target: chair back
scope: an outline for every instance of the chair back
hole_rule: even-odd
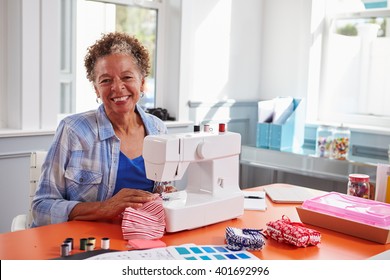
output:
[[[39,181],[41,173],[41,170],[43,162],[44,161],[47,154],[47,151],[36,151],[31,153],[30,160],[30,184],[29,203],[30,201],[29,207],[29,211],[27,215],[26,224],[26,228],[30,228],[32,224],[32,208],[31,208],[33,197],[34,199],[35,194]]]

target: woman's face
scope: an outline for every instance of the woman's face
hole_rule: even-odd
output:
[[[106,113],[109,116],[125,114],[135,110],[135,106],[140,98],[140,92],[143,91],[144,84],[144,80],[141,75],[138,66],[134,63],[133,58],[125,54],[113,54],[98,59],[94,67],[95,77],[94,86],[97,96],[100,97],[104,105]]]

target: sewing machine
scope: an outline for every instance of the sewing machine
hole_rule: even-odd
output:
[[[147,178],[159,182],[180,180],[187,171],[188,178],[187,185],[184,190],[171,193],[165,193],[163,205],[165,210],[166,220],[166,232],[173,232],[200,227],[242,216],[244,209],[244,197],[238,183],[239,179],[239,157],[241,146],[241,138],[240,134],[229,132],[218,133],[208,132],[169,134],[159,135],[149,135],[144,140],[143,154]]]

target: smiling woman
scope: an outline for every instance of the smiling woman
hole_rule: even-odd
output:
[[[42,168],[41,180],[32,203],[33,215],[33,226],[37,226],[74,220],[118,220],[122,212],[128,207],[139,208],[145,203],[155,200],[159,196],[154,194],[154,182],[146,177],[144,161],[142,156],[144,136],[168,132],[164,123],[156,117],[147,113],[137,104],[144,87],[146,76],[149,72],[149,54],[142,44],[135,38],[124,33],[115,32],[104,35],[90,47],[84,60],[88,78],[93,84],[97,97],[101,98],[102,102],[98,109],[68,116],[61,121]]]
[[[127,35],[123,33],[108,33],[102,37],[102,39],[88,49],[88,53],[85,59],[85,64],[87,71],[87,76],[93,84],[97,97],[101,99],[107,116],[113,125],[116,134],[121,140],[121,150],[127,157],[132,158],[139,157],[142,152],[142,143],[145,133],[143,123],[139,114],[135,114],[137,111],[136,106],[140,99],[145,86],[145,80],[150,68],[148,51],[142,46],[136,38]],[[138,141],[134,141],[134,135]]]
[[[145,1],[137,2],[137,6],[131,1],[101,1],[97,0],[93,1],[80,0],[74,2],[75,6],[74,10],[70,9],[69,14],[76,9],[76,16],[77,20],[73,22],[61,21],[64,26],[63,30],[72,33],[71,25],[77,24],[73,27],[78,32],[63,37],[62,49],[61,51],[64,62],[69,66],[62,69],[61,73],[62,77],[61,82],[61,114],[77,113],[91,109],[96,109],[97,105],[94,100],[90,85],[83,74],[83,70],[84,66],[79,58],[83,56],[86,48],[93,43],[104,33],[117,31],[136,36],[150,53],[150,69],[149,77],[145,81],[144,97],[138,103],[144,108],[154,108],[157,90],[159,86],[154,84],[162,81],[158,79],[157,67],[160,52],[162,48],[158,41],[158,32],[162,32],[162,28],[158,29],[158,26],[163,17],[160,1]],[[76,45],[68,44],[73,41],[65,39],[70,36],[75,38]],[[75,60],[77,56],[77,61],[70,61],[66,62],[66,57]],[[70,65],[76,65],[75,69],[71,69]],[[72,57],[72,53],[77,55]],[[67,18],[72,17],[68,14]]]

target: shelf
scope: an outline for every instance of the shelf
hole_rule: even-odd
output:
[[[242,146],[240,158],[240,164],[269,169],[296,174],[332,180],[339,181],[343,181],[348,180],[348,175],[354,173],[362,173],[370,176],[370,181],[374,183],[376,175],[376,164],[372,163],[366,163],[344,160],[337,160],[317,157],[304,151],[301,153],[286,152],[274,150],[264,149],[248,146]]]

